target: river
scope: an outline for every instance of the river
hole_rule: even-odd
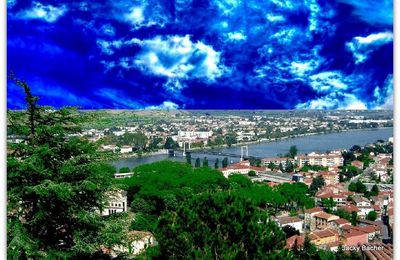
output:
[[[354,145],[358,145],[362,146],[376,141],[380,139],[385,140],[393,136],[393,128],[382,128],[376,129],[357,130],[338,133],[325,134],[299,137],[271,142],[265,142],[254,144],[249,144],[248,147],[250,156],[261,157],[271,157],[287,153],[291,145],[296,145],[300,154],[314,152],[325,152],[329,150],[342,149],[349,149]],[[128,158],[120,159],[112,163],[118,168],[125,167],[132,168],[141,165],[167,159],[177,161],[185,161],[185,157],[178,153],[173,157],[166,155],[160,155],[148,156],[137,158]],[[216,158],[218,158],[221,166],[221,162],[224,156],[204,154],[199,152],[192,152],[192,165],[197,157],[203,160],[204,157],[207,157],[210,166],[214,166]],[[240,155],[240,146],[227,148],[215,149],[213,150],[223,153],[236,154]],[[238,162],[241,159],[234,157],[227,157],[230,163]]]

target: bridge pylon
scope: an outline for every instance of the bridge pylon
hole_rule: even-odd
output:
[[[249,158],[248,146],[247,145],[245,146],[241,146],[241,154],[240,161],[243,161],[244,159],[244,150],[246,150],[246,158]]]

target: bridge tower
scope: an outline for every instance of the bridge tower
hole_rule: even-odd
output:
[[[189,152],[191,143],[190,141],[183,141],[183,151],[182,155],[185,156],[186,156],[186,144],[188,144],[188,149],[187,149]]]
[[[246,157],[245,158],[248,158],[249,156],[248,150],[248,146],[241,146],[241,154],[240,161],[243,161],[244,160],[244,150],[246,150],[246,155],[245,155]]]

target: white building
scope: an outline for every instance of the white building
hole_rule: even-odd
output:
[[[120,148],[120,153],[131,153],[132,151],[132,147],[130,146],[123,146],[121,147]]]
[[[207,139],[212,136],[213,131],[178,131],[178,137],[180,138],[197,139],[197,138],[202,139]]]
[[[115,179],[125,178],[129,178],[133,176],[134,174],[134,172],[129,172],[127,173],[115,173],[114,176]]]
[[[127,212],[127,192],[122,190],[116,190],[114,191],[109,191],[107,194],[109,200],[108,202],[108,206],[105,208],[101,214],[103,216],[111,215],[111,214],[123,212]]]
[[[277,217],[275,220],[277,223],[281,228],[285,226],[290,226],[296,229],[297,230],[301,233],[303,232],[303,220],[297,217],[283,216],[285,217]]]
[[[326,167],[335,166],[342,166],[343,164],[343,159],[342,155],[335,152],[332,152],[328,154],[322,154],[314,153],[315,152],[305,155],[300,155],[296,157],[295,158],[297,162],[299,167],[302,167],[307,164],[310,165],[317,165]]]

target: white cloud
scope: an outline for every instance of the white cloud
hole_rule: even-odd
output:
[[[270,13],[269,15],[268,13],[266,17],[268,21],[273,22],[282,22],[286,20],[285,17],[281,16],[283,15],[278,15]]]
[[[106,24],[102,25],[99,31],[101,34],[109,36],[113,36],[115,35],[115,31],[114,27],[109,24]]]
[[[343,76],[339,71],[326,71],[328,72],[323,72],[313,75],[309,77],[309,83],[312,88],[318,93],[329,93],[333,91],[340,91],[347,90],[348,88],[348,84],[347,86],[346,80]]]
[[[182,79],[193,78],[197,78],[212,81],[223,74],[224,68],[220,63],[220,53],[216,51],[210,46],[205,44],[200,41],[194,43],[190,39],[189,35],[183,36],[172,36],[162,37],[158,36],[152,39],[144,40],[133,39],[133,41],[142,47],[142,51],[134,57],[134,62],[138,68],[145,72],[169,78],[178,78]]]
[[[365,62],[368,58],[370,54],[381,46],[393,41],[393,32],[379,32],[381,33],[371,34],[365,37],[358,36],[353,38],[351,41],[346,43],[346,47],[348,51],[352,52],[353,56],[355,60],[355,64],[359,64]]]
[[[307,102],[296,105],[296,109],[324,109],[322,110],[331,109],[357,110],[364,110],[368,107],[353,94],[349,93],[338,93],[334,92],[322,97],[311,100]]]
[[[366,1],[356,0],[338,0],[338,2],[343,2],[347,4],[352,5],[353,9],[353,14],[365,22],[374,25],[393,25],[393,0],[370,0]]]
[[[17,2],[16,0],[7,0],[7,8],[10,9],[14,7]]]
[[[224,15],[228,15],[235,11],[235,9],[241,5],[242,1],[240,0],[214,0],[213,3],[213,4],[217,6]]]
[[[96,95],[104,98],[109,100],[110,102],[111,107],[116,108],[124,108],[139,109],[143,107],[143,105],[131,99],[125,95],[125,94],[118,90],[109,88],[101,88],[94,92],[95,96]]]
[[[247,39],[247,36],[245,35],[241,32],[230,32],[227,34],[227,38],[231,41],[243,41]]]
[[[135,25],[140,25],[145,19],[143,14],[143,10],[144,8],[140,6],[136,7],[133,7],[128,13],[124,14],[124,16],[125,20]]]
[[[270,36],[270,39],[275,39],[279,44],[283,44],[283,45],[291,43],[295,37],[297,33],[298,32],[296,28],[290,28],[286,29],[283,29],[277,32]]]
[[[59,6],[45,5],[39,2],[33,2],[32,4],[32,8],[30,9],[24,10],[18,13],[16,16],[17,19],[33,20],[34,19],[39,20],[43,20],[49,23],[51,23],[55,22],[61,17],[68,11],[67,7],[64,5]]]
[[[179,109],[179,105],[170,101],[164,101],[163,103],[157,106],[149,106],[144,109],[157,110],[175,110]]]
[[[160,2],[156,1],[138,0],[134,1],[112,1],[112,7],[110,11],[113,14],[112,17],[120,21],[130,24],[134,30],[144,27],[157,26],[162,27],[169,21],[168,13]]]
[[[103,54],[110,55],[114,54],[114,49],[118,49],[122,47],[124,43],[123,41],[119,40],[109,41],[98,39],[96,42],[98,47],[99,47]]]
[[[375,104],[374,109],[393,109],[393,76],[391,73],[386,79],[383,85],[383,87],[376,86],[375,90],[374,91],[374,96],[376,99],[374,103]]]

